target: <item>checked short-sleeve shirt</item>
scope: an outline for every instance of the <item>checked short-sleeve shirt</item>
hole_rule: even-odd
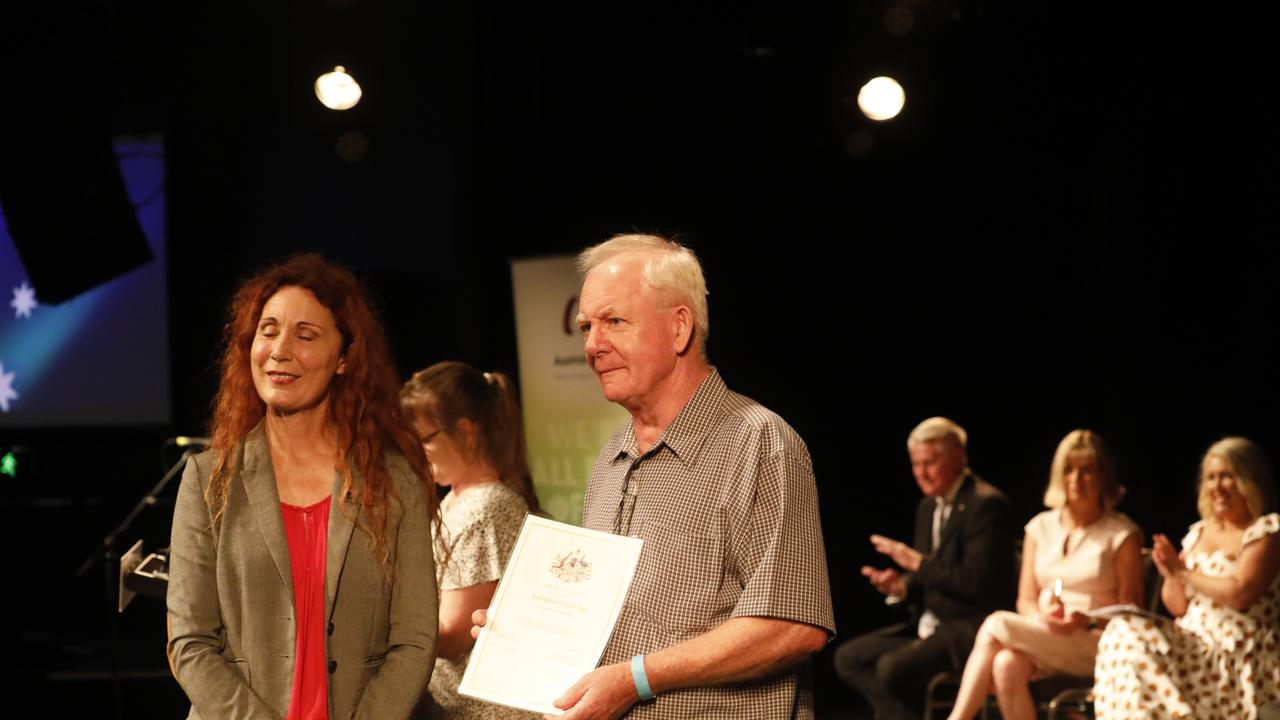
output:
[[[645,454],[639,454],[631,422],[614,434],[594,463],[584,502],[584,526],[643,538],[644,544],[634,580],[601,664],[627,661],[633,655],[653,652],[709,631],[732,617],[761,616],[808,623],[834,633],[834,622],[814,477],[808,451],[800,437],[778,416],[752,400],[729,390],[714,368],[660,439]],[[812,692],[802,682],[799,667],[754,681],[669,691],[648,702],[637,703],[626,717],[636,720],[700,717],[784,719],[813,717]]]

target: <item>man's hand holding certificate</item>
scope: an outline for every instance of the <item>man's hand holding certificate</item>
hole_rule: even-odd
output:
[[[526,520],[491,605],[487,622],[473,649],[458,692],[486,701],[547,714],[561,714],[553,702],[597,665],[612,632],[633,577],[642,543],[639,539],[590,530],[530,515]]]

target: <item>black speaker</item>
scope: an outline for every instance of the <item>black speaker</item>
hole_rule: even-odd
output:
[[[43,137],[37,152],[27,147],[15,154],[21,159],[0,172],[0,201],[9,231],[41,304],[58,304],[151,260],[152,254],[128,197],[109,139],[104,136]]]

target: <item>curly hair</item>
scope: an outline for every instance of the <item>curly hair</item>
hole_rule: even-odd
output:
[[[423,450],[399,403],[399,380],[386,337],[366,289],[352,273],[317,254],[295,255],[250,277],[241,284],[228,307],[223,334],[220,382],[210,423],[211,448],[220,452],[205,494],[216,530],[227,505],[236,446],[266,415],[266,405],[257,393],[251,373],[251,348],[264,305],[281,287],[304,287],[333,314],[341,337],[346,373],[334,376],[329,389],[328,419],[335,431],[343,480],[339,511],[356,519],[357,525],[367,536],[384,573],[390,573],[391,549],[386,533],[391,499],[399,500],[383,455],[390,450],[402,454],[419,480],[431,517],[438,517],[438,501]],[[353,467],[364,481],[358,495],[353,490]]]

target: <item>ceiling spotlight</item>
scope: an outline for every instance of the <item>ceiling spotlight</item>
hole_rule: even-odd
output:
[[[872,79],[862,86],[857,97],[857,104],[864,114],[872,120],[883,121],[896,117],[901,111],[905,103],[905,91],[899,83],[890,77],[881,76]]]
[[[314,85],[315,93],[320,102],[327,107],[334,110],[346,110],[352,108],[360,101],[362,94],[360,86],[352,76],[348,74],[343,66],[335,66],[333,71],[320,75],[316,80]]]

